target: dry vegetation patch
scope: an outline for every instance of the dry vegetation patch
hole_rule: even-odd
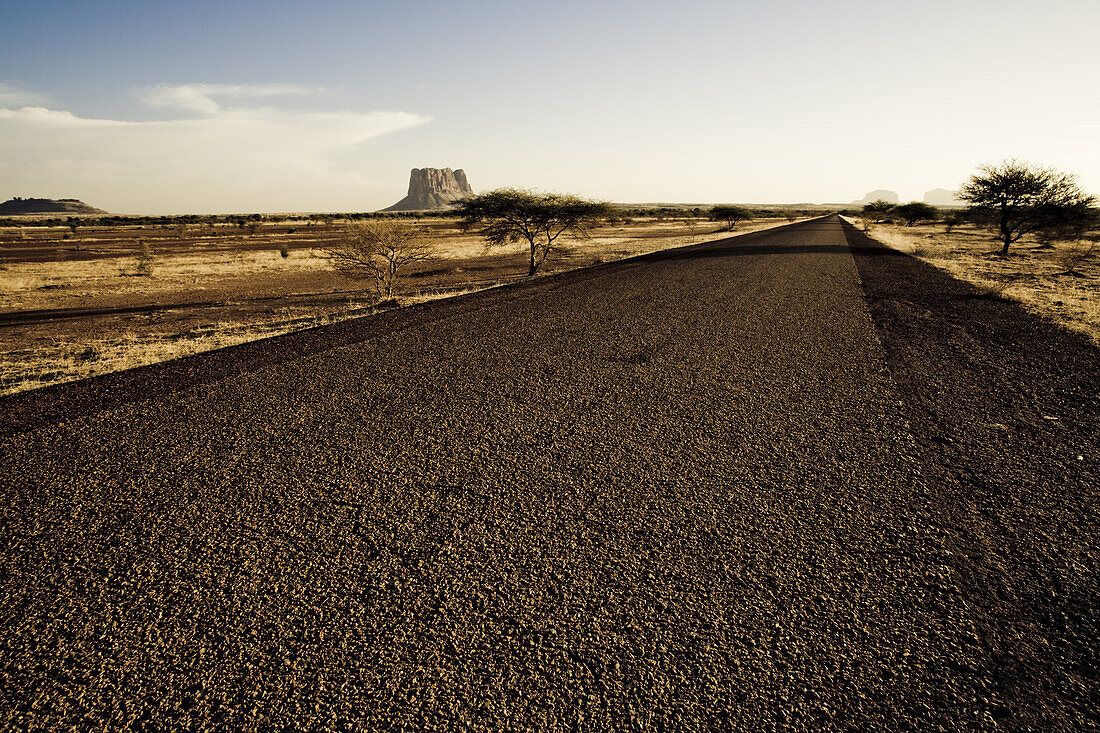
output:
[[[1046,246],[1030,239],[1021,240],[1006,257],[999,253],[1000,244],[988,231],[968,225],[955,226],[949,234],[942,223],[933,223],[908,227],[896,224],[880,223],[874,225],[869,233],[873,238],[893,248],[919,258],[963,280],[979,285],[992,293],[1017,300],[1033,312],[1051,318],[1064,325],[1087,334],[1100,344],[1100,233],[1092,232],[1080,241]]]

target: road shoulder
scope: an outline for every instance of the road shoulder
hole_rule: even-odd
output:
[[[999,681],[998,697],[1006,702],[994,715],[1011,728],[1080,729],[1100,722],[1093,704],[1100,692],[1100,638],[1095,621],[1100,614],[1100,527],[1100,475],[1096,456],[1100,437],[1100,351],[1084,337],[1030,313],[1017,304],[960,281],[927,264],[879,244],[845,222],[844,228],[863,281],[865,296],[913,428],[946,534],[953,538],[949,564],[955,581],[964,591],[988,654],[988,679]]]

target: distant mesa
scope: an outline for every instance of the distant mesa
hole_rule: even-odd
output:
[[[900,203],[900,199],[897,193],[893,191],[880,189],[869,192],[862,199],[851,202],[854,205],[861,206],[875,201],[882,200],[895,204]]]
[[[454,205],[456,201],[474,193],[468,182],[463,169],[414,168],[411,172],[407,196],[395,204],[381,211],[413,211],[446,209]]]
[[[965,203],[957,197],[958,192],[941,188],[937,188],[926,192],[923,199],[925,203],[935,206],[963,206]]]
[[[62,199],[26,198],[15,197],[0,204],[0,215],[58,214],[99,215],[109,213],[90,206],[77,199]]]

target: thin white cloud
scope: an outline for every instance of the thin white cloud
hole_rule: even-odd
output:
[[[314,90],[293,86],[189,85],[151,89],[146,98],[152,104],[175,107],[184,117],[154,121],[134,121],[91,118],[42,106],[0,107],[0,177],[14,195],[48,195],[56,190],[88,199],[92,204],[121,211],[222,211],[320,209],[327,193],[349,197],[349,186],[370,187],[370,181],[361,171],[342,165],[342,154],[374,138],[430,122],[427,116],[400,111],[340,112],[291,111],[265,105],[284,95],[308,94]],[[218,100],[231,100],[238,106],[224,107]]]
[[[44,103],[44,98],[40,95],[25,90],[16,86],[0,82],[0,106],[15,106],[36,105]]]
[[[32,107],[28,106],[17,109],[0,108],[0,123],[9,122],[13,125],[7,129],[16,130],[20,123],[28,129],[36,128],[44,131],[62,129],[115,128],[124,127],[133,123],[102,119],[82,118],[68,111],[54,110],[43,107]]]
[[[225,98],[238,100],[261,99],[282,96],[315,94],[324,90],[295,85],[285,84],[257,85],[191,84],[185,85],[159,85],[142,91],[141,96],[146,103],[156,106],[175,107],[213,115],[220,111],[223,106],[216,99]]]

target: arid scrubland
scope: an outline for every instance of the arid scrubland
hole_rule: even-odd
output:
[[[899,223],[879,222],[872,225],[868,234],[884,244],[930,263],[955,277],[985,287],[990,293],[1017,300],[1033,312],[1052,319],[1068,327],[1085,333],[1100,344],[1100,233],[1092,232],[1076,242],[1058,242],[1048,247],[1029,237],[1019,242],[1006,257],[1001,255],[999,242],[988,230],[968,224],[956,225],[948,233],[943,222],[924,223],[909,227]],[[849,218],[852,223],[863,226],[861,220]]]
[[[321,251],[340,234],[340,221],[309,224],[305,222],[251,223],[243,227],[180,224],[154,227],[101,227],[86,224],[74,232],[65,227],[4,227],[0,235],[0,395],[152,363],[373,313],[381,307],[412,304],[509,283],[524,277],[524,244],[507,245],[488,250],[481,238],[454,219],[439,217],[414,220],[426,229],[434,258],[417,266],[402,280],[396,302],[381,304],[366,284],[337,275]],[[588,239],[568,242],[562,255],[547,262],[546,274],[731,236],[704,216],[628,219],[596,229]],[[737,226],[733,235],[787,223],[788,218],[758,218]]]

